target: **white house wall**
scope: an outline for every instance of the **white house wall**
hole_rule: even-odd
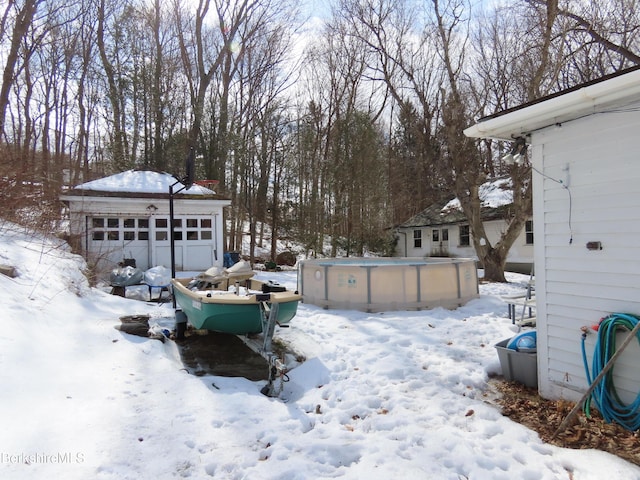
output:
[[[602,317],[615,312],[640,313],[640,161],[637,144],[640,121],[639,104],[609,112],[591,115],[534,133],[531,137],[534,171],[534,223],[538,319],[538,361],[540,393],[545,397],[578,400],[588,386],[581,356],[581,327],[595,325]],[[640,385],[640,371],[637,367],[640,352],[636,342],[632,342],[616,367],[616,384],[625,401],[635,398]],[[590,365],[595,338],[593,333],[586,342]],[[602,250],[587,250],[587,242],[601,242]]]
[[[526,244],[526,232],[524,227],[510,249],[507,256],[507,262],[520,264],[524,263],[529,264],[533,264],[533,244]],[[501,236],[506,229],[506,222],[501,220],[484,222],[485,230],[489,241],[493,246],[498,242]]]
[[[432,232],[434,228],[440,230],[444,228],[448,229],[449,239],[445,247],[450,257],[465,258],[473,258],[477,260],[476,252],[472,245],[466,246],[461,246],[459,240],[459,225],[447,225],[436,227],[414,227],[399,229],[403,233],[398,236],[396,251],[399,256],[420,257],[432,256],[432,252],[440,250],[440,245],[434,245],[432,238]],[[507,262],[517,264],[533,264],[533,245],[526,243],[526,233],[524,227],[507,255]],[[484,221],[488,240],[494,245],[499,239],[506,227],[506,222],[502,220]],[[422,230],[422,248],[414,248],[413,230]]]
[[[398,242],[396,248],[396,252],[398,256],[422,258],[429,256],[433,256],[433,252],[438,252],[447,251],[450,257],[456,257],[475,258],[475,252],[472,246],[459,246],[459,225],[445,225],[434,227],[411,227],[399,229]],[[432,235],[434,228],[441,232],[443,228],[448,230],[448,241],[434,243]],[[422,237],[421,247],[417,248],[414,245],[414,231],[420,230]]]

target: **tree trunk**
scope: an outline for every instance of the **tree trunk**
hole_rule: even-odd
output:
[[[98,12],[97,42],[101,59],[108,85],[108,99],[113,110],[112,114],[113,124],[113,160],[116,168],[123,169],[125,164],[124,131],[123,130],[120,93],[117,84],[116,74],[113,66],[107,55],[105,40],[105,0],[101,0]]]
[[[506,256],[497,254],[495,254],[495,250],[491,249],[488,254],[483,257],[482,262],[484,269],[484,281],[499,282],[505,283],[506,281],[504,271],[506,263]]]
[[[32,22],[38,6],[42,0],[26,0],[23,7],[17,14],[6,59],[6,62],[2,77],[2,85],[0,88],[0,136],[5,134],[5,127],[6,113],[9,102],[9,95],[11,88],[15,81],[15,71],[18,60],[19,51],[22,40],[25,36]],[[11,1],[6,9],[11,8]]]

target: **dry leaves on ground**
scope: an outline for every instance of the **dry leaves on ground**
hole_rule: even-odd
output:
[[[492,381],[499,394],[495,401],[501,408],[503,414],[537,432],[543,441],[557,446],[576,449],[597,449],[611,453],[640,466],[640,432],[629,432],[618,425],[605,423],[601,416],[596,412],[588,419],[581,410],[576,416],[571,426],[553,438],[554,434],[559,426],[573,408],[576,403],[560,400],[554,401],[541,398],[535,389],[528,388],[518,383],[496,379]]]

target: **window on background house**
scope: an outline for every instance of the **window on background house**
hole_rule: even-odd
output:
[[[528,220],[525,224],[525,232],[526,244],[529,245],[533,245],[534,243],[533,225],[533,221],[532,220]]]
[[[414,248],[422,248],[422,231],[420,230],[414,230],[413,233],[414,244]]]
[[[432,240],[435,244],[435,242],[439,242],[439,230],[435,229],[433,230],[432,231]]]
[[[469,226],[467,225],[461,225],[459,228],[459,245],[462,246],[468,246],[470,245],[470,241]]]

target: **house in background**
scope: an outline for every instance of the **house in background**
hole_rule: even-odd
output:
[[[395,255],[403,257],[454,257],[477,258],[470,234],[469,224],[460,207],[459,201],[455,199],[450,201],[434,204],[395,228],[395,235],[397,239]],[[499,179],[481,186],[480,195],[483,205],[483,221],[489,241],[494,245],[506,229],[507,223],[504,218],[508,215],[508,209],[513,200],[508,179]],[[526,220],[525,227],[510,249],[507,259],[507,270],[524,273],[530,273],[533,265],[533,220]]]
[[[171,175],[167,173],[141,170],[132,170],[85,183],[69,190],[61,199],[69,208],[71,243],[82,252],[89,262],[97,265],[98,270],[110,270],[126,259],[134,259],[137,267],[143,270],[161,265],[171,269],[170,210],[169,186],[173,185],[174,209],[175,270],[204,270],[210,267],[223,265],[223,207],[230,205],[230,200],[221,197],[212,190],[201,185],[194,184],[188,190]]]
[[[533,216],[534,220],[537,321],[537,360],[539,392],[543,397],[578,401],[589,387],[581,355],[581,327],[596,325],[601,318],[613,313],[640,314],[640,156],[636,142],[640,131],[640,66],[541,99],[481,120],[464,131],[467,136],[511,141],[522,137],[531,145],[530,158],[533,168]],[[640,346],[633,340],[616,363],[613,378],[622,400],[627,403],[633,401],[640,390]],[[597,336],[587,335],[586,344],[589,365]]]

